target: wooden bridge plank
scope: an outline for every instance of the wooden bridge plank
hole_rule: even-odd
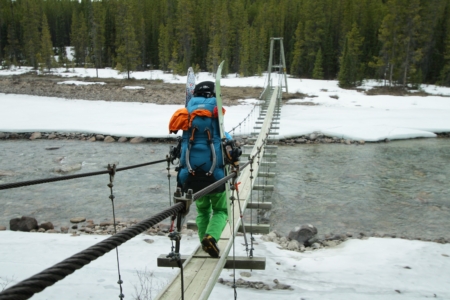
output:
[[[185,292],[191,284],[195,284],[196,278],[197,273],[201,270],[203,265],[207,259],[193,258],[188,262],[190,263],[185,265],[183,270],[184,284]],[[181,282],[179,274],[172,283],[172,284],[167,286],[165,290],[160,293],[158,299],[165,299],[169,300],[176,299],[181,299]]]
[[[228,255],[224,268],[231,269],[236,268],[234,269],[257,270],[265,270],[266,261],[266,257],[254,257],[250,258],[245,256],[237,256],[233,257]],[[157,258],[157,267],[167,267],[178,268],[177,261],[172,261],[163,254]],[[180,257],[182,264],[191,257],[188,255],[181,255]],[[199,257],[194,256],[195,259]]]

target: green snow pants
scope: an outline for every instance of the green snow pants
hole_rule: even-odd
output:
[[[228,219],[226,192],[209,194],[202,197],[195,201],[197,208],[198,215],[197,216],[196,221],[198,229],[198,234],[201,242],[205,234],[209,234],[218,242]]]

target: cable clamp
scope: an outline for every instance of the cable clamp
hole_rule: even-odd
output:
[[[183,202],[185,205],[185,209],[182,213],[185,217],[189,212],[190,206],[192,205],[193,201],[193,190],[191,189],[189,189],[184,197],[182,196],[181,189],[179,188],[177,188],[177,190],[174,194],[173,201],[174,199],[174,203],[176,203]]]

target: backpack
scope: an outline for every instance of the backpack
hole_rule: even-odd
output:
[[[181,140],[181,151],[179,169],[177,178],[178,184],[185,193],[190,188],[195,193],[218,180],[224,177],[224,164],[222,150],[222,144],[217,114],[216,97],[199,97],[194,96],[188,103],[186,107],[178,110],[174,113],[169,124],[169,132],[176,132],[183,129]],[[225,184],[213,191],[212,193],[224,191]],[[227,138],[232,138],[227,133]]]

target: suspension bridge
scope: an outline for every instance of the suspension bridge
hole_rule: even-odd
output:
[[[270,140],[276,140],[279,126],[281,99],[283,90],[287,91],[286,71],[282,38],[271,38],[267,78],[264,90],[260,97],[259,116],[254,127],[254,131],[247,140],[241,160],[239,171],[232,172],[217,182],[194,194],[188,193],[183,195],[178,191],[174,193],[174,205],[167,209],[124,230],[117,232],[112,236],[74,255],[51,267],[0,292],[0,300],[13,299],[27,299],[59,281],[113,249],[117,249],[120,245],[164,220],[171,217],[175,221],[177,230],[181,229],[191,206],[197,199],[207,194],[223,183],[230,184],[232,213],[218,243],[221,252],[219,258],[212,258],[199,246],[193,255],[181,255],[181,235],[175,229],[168,236],[176,244],[170,255],[162,254],[157,258],[159,267],[179,267],[178,275],[157,295],[156,299],[207,299],[212,291],[223,268],[248,269],[265,269],[265,257],[253,257],[253,239],[247,242],[246,233],[269,233],[269,224],[261,224],[258,214],[255,222],[246,223],[242,220],[246,210],[270,209],[269,195],[273,188],[274,173],[277,145],[267,145]],[[110,190],[110,198],[113,205],[114,226],[116,225],[114,211],[114,175],[118,172],[167,161],[169,173],[170,165],[170,156],[166,159],[117,169],[115,165],[108,165],[108,170],[46,179],[41,179],[24,182],[0,185],[0,190],[84,177],[109,174],[110,180],[108,186]],[[243,232],[249,253],[247,257],[228,257],[237,232]],[[274,46],[278,41],[279,64],[273,64]],[[121,275],[119,270],[120,299],[124,298]],[[195,222],[187,221],[188,228],[195,228]]]

